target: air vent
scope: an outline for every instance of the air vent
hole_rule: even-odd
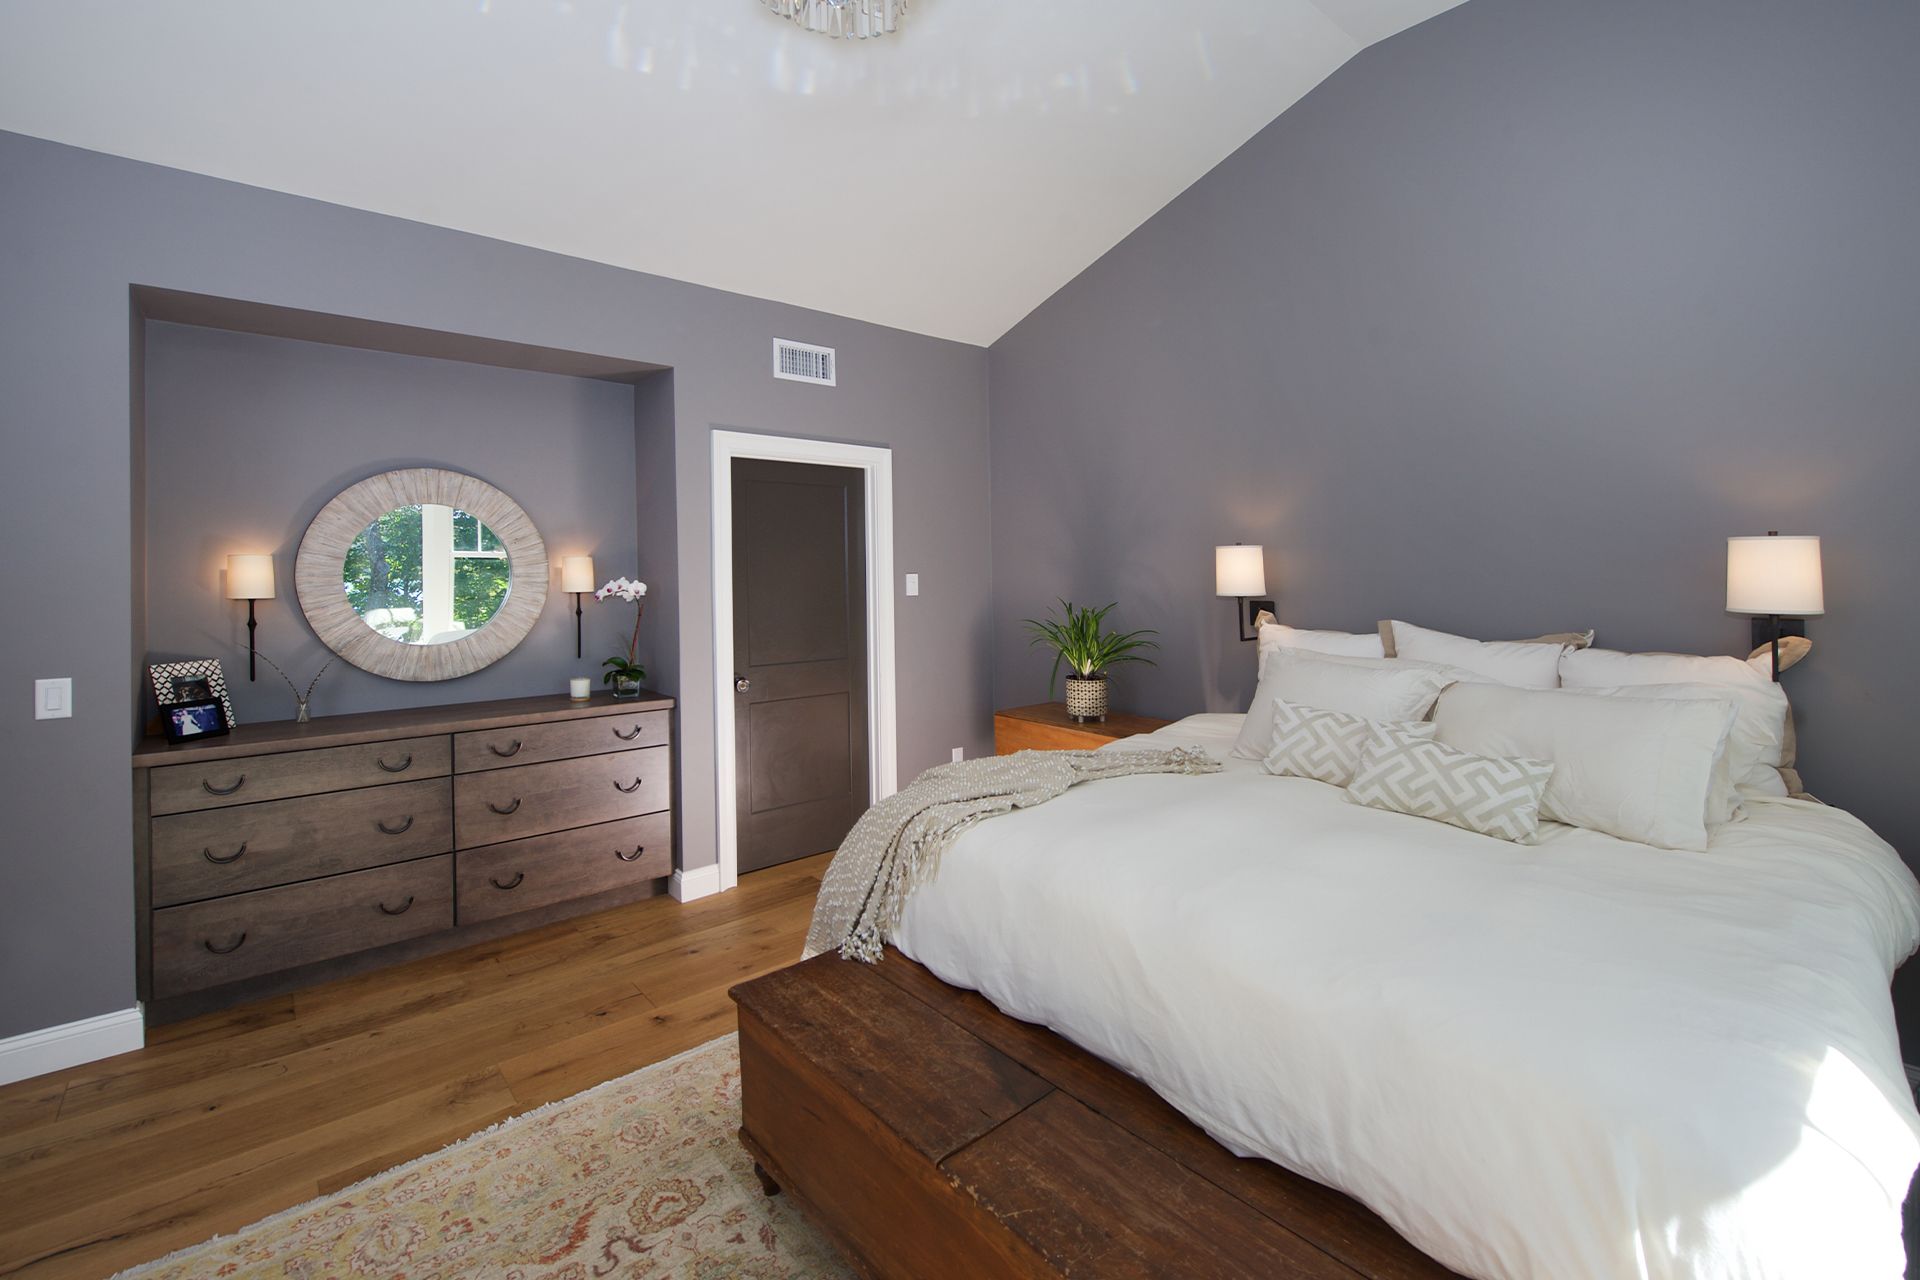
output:
[[[836,365],[834,349],[795,342],[776,338],[774,344],[774,373],[776,378],[806,382],[826,386],[836,386]]]

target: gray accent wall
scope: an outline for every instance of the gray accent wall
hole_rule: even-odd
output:
[[[246,681],[246,605],[222,600],[225,555],[232,550],[273,553],[278,596],[257,605],[259,648],[303,689],[332,655],[307,626],[293,585],[296,551],[310,521],[334,494],[369,475],[404,466],[444,467],[476,475],[513,496],[540,531],[552,561],[548,603],[528,637],[502,660],[465,678],[439,683],[395,682],[336,660],[314,687],[313,715],[562,692],[570,675],[596,673],[600,659],[624,648],[634,622],[630,605],[584,605],[585,657],[575,660],[573,599],[558,592],[558,561],[566,554],[592,554],[605,576],[639,576],[637,542],[636,466],[635,387],[625,384],[156,322],[146,335],[145,415],[147,460],[145,588],[147,660],[219,655],[226,666],[235,713],[242,723],[286,719],[295,714],[289,685],[264,662],[255,683]],[[643,661],[678,639],[654,612],[642,632]],[[671,458],[657,468],[671,476]]]
[[[1920,701],[1914,556],[1920,541],[1920,177],[1913,132],[1920,115],[1920,7],[1902,0],[1754,4],[1747,0],[1474,0],[1363,52],[991,347],[995,689],[999,704],[1040,700],[1048,672],[1017,626],[1059,596],[1121,603],[1120,622],[1162,631],[1160,666],[1124,671],[1116,704],[1165,716],[1245,707],[1255,683],[1253,647],[1235,639],[1231,602],[1212,597],[1211,546],[1240,540],[1264,545],[1281,620],[1304,627],[1366,629],[1387,616],[1491,639],[1593,627],[1608,647],[1745,654],[1749,621],[1724,614],[1724,537],[1775,529],[1824,537],[1828,614],[1809,623],[1813,655],[1789,675],[1810,789],[1862,816],[1911,859],[1920,858],[1920,812],[1913,804],[1912,716]]]
[[[889,446],[895,451],[896,565],[921,574],[922,595],[898,601],[900,772],[906,778],[962,747],[987,750],[989,572],[986,352],[971,347],[0,132],[0,533],[16,552],[0,568],[9,622],[0,628],[0,671],[9,672],[11,730],[0,741],[9,815],[0,847],[0,1038],[131,1006],[134,999],[129,753],[137,716],[135,572],[141,497],[129,389],[142,330],[130,322],[129,288],[143,285],[671,367],[669,390],[631,391],[633,444],[610,465],[628,481],[626,501],[603,527],[597,513],[578,513],[579,528],[613,527],[621,538],[674,531],[670,566],[657,567],[658,545],[638,550],[641,571],[664,590],[649,618],[656,644],[677,635],[677,651],[660,662],[663,682],[680,695],[682,853],[689,867],[713,863],[715,798],[708,435],[715,426]],[[837,346],[840,385],[833,390],[771,377],[775,336]],[[518,455],[457,446],[432,460],[487,476],[552,448],[530,429]],[[76,716],[37,723],[30,718],[31,679],[74,675]],[[222,505],[234,467],[210,460],[206,536],[216,540],[252,500]],[[416,441],[369,450],[368,468],[443,452]],[[352,468],[343,458],[315,471],[309,508]],[[565,605],[551,600],[536,643],[552,646]],[[271,623],[264,643],[281,643],[292,618]],[[243,645],[219,653],[231,673],[244,661]],[[267,467],[275,445],[265,441],[247,471]],[[224,618],[234,606],[211,596],[203,606]],[[183,570],[208,591],[208,565]],[[294,498],[277,529],[299,524]],[[664,492],[651,463],[671,468]]]

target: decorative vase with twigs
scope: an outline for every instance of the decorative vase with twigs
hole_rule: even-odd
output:
[[[647,584],[622,577],[610,581],[593,594],[599,602],[613,597],[636,605],[635,623],[626,652],[606,659],[602,665],[608,669],[603,675],[603,683],[611,686],[614,698],[636,698],[640,696],[647,671],[639,662],[637,653],[641,622],[644,615]]]
[[[303,693],[283,670],[263,653],[257,653],[257,657],[279,674],[288,685],[296,700],[296,710],[295,721],[301,723],[310,722],[310,699],[313,691],[321,677],[337,658],[331,658],[322,666],[309,683]]]
[[[1049,684],[1050,698],[1063,662],[1071,669],[1066,681],[1068,715],[1079,722],[1104,721],[1108,712],[1108,669],[1123,662],[1142,662],[1155,665],[1142,651],[1159,648],[1150,628],[1123,633],[1104,630],[1103,621],[1117,606],[1117,602],[1098,608],[1081,608],[1062,598],[1059,603],[1063,618],[1027,619],[1023,624],[1034,633],[1030,644],[1054,650],[1055,659]]]

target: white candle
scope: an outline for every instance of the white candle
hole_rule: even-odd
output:
[[[577,702],[585,702],[590,700],[591,692],[591,682],[590,677],[572,677],[569,682],[570,700]]]

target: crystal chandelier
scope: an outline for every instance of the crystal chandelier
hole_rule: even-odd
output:
[[[893,32],[908,8],[907,0],[761,0],[774,13],[792,20],[807,30],[838,38],[867,38]]]

